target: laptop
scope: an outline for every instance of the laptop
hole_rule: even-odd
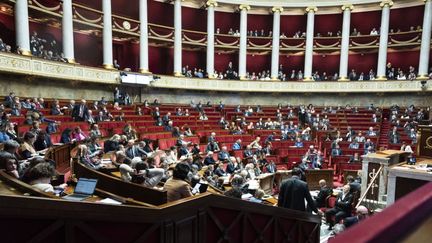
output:
[[[67,200],[76,201],[82,201],[91,196],[94,192],[96,187],[97,181],[97,179],[94,179],[80,178],[76,186],[73,194],[62,197]]]

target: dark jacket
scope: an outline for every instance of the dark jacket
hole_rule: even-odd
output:
[[[305,199],[312,210],[317,213],[318,211],[313,201],[311,196],[306,182],[300,180],[298,176],[293,176],[288,179],[283,181],[280,190],[278,201],[278,206],[290,209],[301,211],[305,211],[305,205],[304,201]]]
[[[317,207],[322,208],[320,207],[325,207],[326,199],[329,195],[331,195],[333,191],[332,189],[326,186],[322,188],[321,188],[318,194],[315,199],[316,205]]]
[[[350,215],[351,214],[353,195],[350,193],[348,193],[342,200],[343,193],[339,193],[339,194],[336,201],[335,208],[340,209],[338,210],[343,211]]]

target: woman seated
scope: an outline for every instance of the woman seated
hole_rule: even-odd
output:
[[[90,137],[89,141],[87,145],[89,153],[92,155],[99,154],[103,154],[102,148],[99,144],[99,138],[97,137]]]
[[[89,136],[91,137],[95,137],[100,138],[102,137],[102,133],[99,128],[98,125],[99,124],[93,123],[90,127]]]
[[[31,157],[36,154],[36,151],[33,145],[36,139],[36,135],[30,132],[26,132],[23,139],[24,141],[22,145],[20,146],[19,151],[19,155],[20,155],[22,159],[27,159]]]
[[[83,132],[79,126],[75,127],[73,132],[72,133],[72,139],[79,142],[80,141],[82,141],[86,139],[87,137]]]
[[[12,154],[8,153],[2,153],[0,157],[0,169],[4,169],[6,173],[13,177],[18,179],[19,177],[18,166],[16,158]]]
[[[113,109],[118,111],[123,109],[120,107],[118,102],[115,102],[113,106]]]
[[[77,156],[78,160],[86,166],[94,169],[98,169],[102,167],[101,161],[99,157],[101,151],[91,154],[87,146],[82,144],[78,146]]]
[[[116,134],[115,133],[112,137],[104,142],[104,152],[106,153],[112,151],[117,151],[119,149],[120,135]]]
[[[164,188],[167,192],[167,196],[168,202],[170,202],[185,198],[192,196],[190,185],[185,181],[190,170],[190,166],[188,164],[184,163],[178,163],[175,168],[173,172],[173,177],[167,180],[165,184],[164,183]]]
[[[124,128],[123,129],[123,136],[124,134],[127,138],[127,141],[132,140],[136,141],[138,139],[137,132],[132,128],[131,124],[126,124]]]
[[[43,191],[43,192],[54,193],[54,187],[49,183],[51,183],[51,179],[55,174],[55,170],[53,166],[49,163],[45,162],[42,162],[29,169],[28,174],[29,184],[34,188]]]
[[[36,151],[40,151],[48,148],[52,146],[53,145],[51,139],[51,138],[47,132],[43,130],[41,130],[38,134],[34,143],[34,149],[35,147]]]
[[[65,128],[62,133],[61,136],[60,143],[67,144],[69,144],[73,142],[71,134],[72,134],[72,130],[69,128]]]

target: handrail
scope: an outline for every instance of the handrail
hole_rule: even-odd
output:
[[[356,208],[360,206],[361,203],[364,199],[372,186],[375,182],[376,178],[377,178],[381,171],[384,167],[384,165],[381,165],[377,172],[376,173],[373,177],[371,181],[366,190],[360,198],[356,206]]]

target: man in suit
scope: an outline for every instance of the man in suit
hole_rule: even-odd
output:
[[[325,212],[326,220],[329,225],[329,230],[333,229],[334,224],[339,222],[342,219],[347,217],[351,215],[351,206],[353,198],[352,194],[350,192],[350,185],[346,184],[347,185],[344,185],[342,193],[340,193],[337,197],[335,205],[332,209],[328,210]],[[335,220],[332,219],[332,216],[335,216]]]
[[[306,211],[305,202],[305,198],[311,210],[318,214],[322,215],[322,212],[318,210],[311,196],[306,182],[300,180],[300,176],[301,172],[299,168],[294,168],[292,171],[292,177],[282,182],[278,199],[278,206],[294,210],[302,211]]]
[[[320,190],[318,194],[314,199],[315,199],[315,205],[319,208],[325,207],[326,198],[330,195],[331,195],[333,191],[332,188],[328,187],[326,181],[323,179],[319,181]]]
[[[400,143],[400,135],[398,131],[397,132],[397,128],[395,125],[391,131],[389,131],[388,135],[389,143],[395,144]]]
[[[76,121],[85,121],[88,114],[88,109],[86,105],[86,100],[82,99],[80,104],[75,105],[72,111],[72,116],[75,122]]]

